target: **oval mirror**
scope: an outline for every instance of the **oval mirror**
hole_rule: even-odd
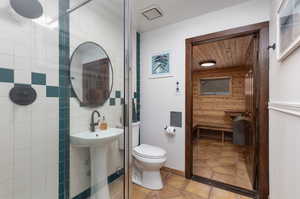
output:
[[[81,105],[84,106],[94,107],[101,106],[107,101],[110,96],[112,90],[113,84],[113,71],[111,63],[109,58],[106,52],[101,46],[96,43],[92,42],[86,42],[79,45],[75,50],[72,55],[70,65],[70,75],[72,87],[75,94]]]

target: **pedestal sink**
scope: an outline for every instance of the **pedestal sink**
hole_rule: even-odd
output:
[[[91,195],[90,199],[110,199],[110,197],[107,180],[107,152],[109,144],[111,143],[121,135],[123,134],[123,129],[113,128],[109,128],[108,130],[104,131],[88,132],[84,132],[72,135],[71,134],[70,140],[72,145],[79,147],[90,147],[91,167]]]

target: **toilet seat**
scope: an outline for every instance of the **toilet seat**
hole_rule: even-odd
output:
[[[155,146],[144,144],[141,145],[137,147],[135,147],[133,151],[134,155],[138,156],[142,158],[151,159],[161,159],[166,157],[166,152],[165,150]]]

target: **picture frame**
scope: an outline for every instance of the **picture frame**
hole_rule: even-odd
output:
[[[149,76],[149,78],[165,78],[174,76],[172,74],[172,72],[173,72],[170,61],[171,61],[171,52],[169,51],[165,51],[160,53],[152,54],[152,55],[150,59]]]
[[[278,61],[282,62],[297,49],[300,45],[300,0],[282,0],[278,9],[277,14],[277,49],[277,57]]]

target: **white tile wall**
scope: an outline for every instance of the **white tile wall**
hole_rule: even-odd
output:
[[[0,198],[11,199],[53,199],[58,198],[58,163],[59,159],[58,136],[58,98],[46,98],[46,91],[45,86],[33,85],[38,94],[36,102],[29,106],[17,106],[10,102],[7,94],[13,85],[8,83],[0,83],[0,173]],[[31,83],[31,72],[47,73],[47,85],[57,86],[59,81],[58,70],[59,66],[58,31],[48,29],[27,20],[27,23],[18,23],[7,14],[6,9],[7,3],[0,1],[0,29],[1,33],[0,40],[0,67],[15,69],[15,82],[20,83]],[[71,44],[73,49],[83,41],[95,41],[104,47],[111,59],[115,74],[112,98],[115,94],[115,90],[123,90],[123,43],[122,20],[105,16],[108,12],[92,9],[96,6],[92,3],[73,13],[71,17]],[[71,149],[71,196],[76,195],[90,186],[88,173],[89,169],[89,150]],[[93,109],[84,108],[80,107],[76,99],[71,99],[71,134],[89,129],[90,115]],[[119,125],[122,112],[122,107],[117,99],[116,106],[110,107],[108,101],[103,107],[99,108],[100,112],[105,115],[110,126]],[[109,174],[114,173],[117,169],[122,167],[122,152],[118,148],[117,142],[111,146],[110,151],[112,155]],[[41,0],[46,16],[57,17],[58,5],[58,0],[47,1]]]
[[[13,85],[10,83],[0,83],[0,199],[53,199],[58,198],[58,109],[58,98],[46,98],[46,90],[45,86],[34,85],[38,95],[35,103],[29,106],[19,106],[12,103],[8,98],[8,94]],[[54,31],[41,26],[34,23],[29,20],[24,20],[28,23],[17,23],[7,12],[7,1],[0,1],[0,29],[1,33],[0,40],[0,67],[7,68],[15,70],[15,83],[31,83],[31,72],[47,73],[47,81],[54,86],[58,86],[58,30]],[[47,13],[57,13],[58,0],[47,1],[47,3],[43,5]],[[46,1],[42,0],[44,4]]]

